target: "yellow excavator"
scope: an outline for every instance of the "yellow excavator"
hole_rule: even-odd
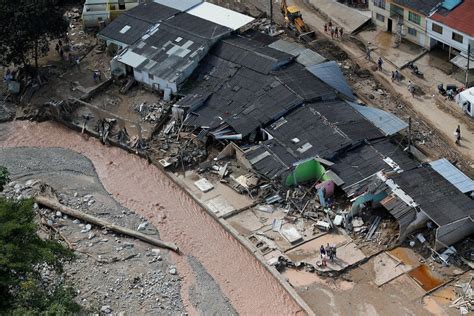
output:
[[[285,0],[280,0],[281,2],[280,7],[281,11],[284,16],[287,27],[295,32],[298,36],[302,36],[306,35],[312,37],[314,36],[314,32],[310,30],[308,26],[305,23],[298,7],[296,6],[288,6]]]

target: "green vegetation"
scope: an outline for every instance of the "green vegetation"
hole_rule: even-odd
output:
[[[29,66],[33,60],[36,69],[38,66],[38,60],[41,56],[45,56],[49,50],[49,41],[63,36],[67,32],[68,23],[63,15],[64,10],[52,0],[35,1],[25,0],[0,0],[0,28],[2,35],[0,38],[0,64],[8,67],[12,64],[19,66]]]
[[[9,181],[9,175],[8,170],[4,167],[0,166],[0,191],[3,191],[4,187]]]
[[[27,315],[62,315],[80,312],[80,306],[74,302],[74,291],[70,288],[59,285],[43,285],[39,267],[46,264],[57,272],[62,272],[62,261],[73,258],[73,253],[55,241],[41,239],[37,234],[37,226],[35,222],[35,214],[32,200],[14,201],[0,197],[0,314]],[[4,168],[0,167],[0,188],[4,185],[8,178],[8,174]]]

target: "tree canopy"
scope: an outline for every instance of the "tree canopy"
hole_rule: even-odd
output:
[[[2,36],[0,36],[0,63],[4,66],[8,66],[12,64],[23,66],[31,65],[32,61],[37,68],[38,58],[45,55],[49,49],[49,41],[63,36],[67,32],[68,23],[64,16],[64,9],[54,3],[58,1],[48,0],[0,0],[0,30],[2,30]]]
[[[41,239],[36,232],[38,228],[35,221],[35,213],[32,200],[11,200],[0,196],[0,315],[35,315],[39,314],[62,315],[80,312],[80,306],[74,302],[75,292],[70,288],[59,284],[46,286],[43,282],[40,269],[41,265],[46,264],[57,272],[61,273],[63,260],[73,258],[73,253],[55,241]],[[0,171],[5,171],[3,181],[0,173],[0,186],[9,178],[4,168],[0,166]]]

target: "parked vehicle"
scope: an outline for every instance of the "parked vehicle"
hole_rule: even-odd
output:
[[[413,62],[409,62],[407,66],[411,69],[412,74],[413,74],[419,77],[420,78],[424,78],[424,74],[419,70],[418,66],[416,66]]]

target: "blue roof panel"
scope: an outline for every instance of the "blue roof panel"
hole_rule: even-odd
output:
[[[443,158],[430,163],[431,167],[463,193],[467,193],[473,191],[474,191],[474,181],[453,165],[446,159]]]

